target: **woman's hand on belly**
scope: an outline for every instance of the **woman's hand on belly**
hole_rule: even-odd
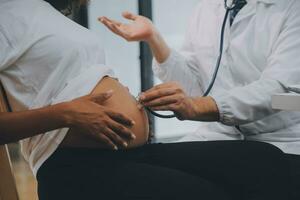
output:
[[[83,97],[79,98],[67,103],[62,104],[64,107],[64,119],[71,129],[81,130],[79,131],[85,134],[93,139],[98,141],[107,148],[117,150],[119,146],[126,148],[128,145],[127,141],[135,139],[135,136],[130,129],[135,123],[133,120],[123,114],[115,111],[106,106],[102,105],[113,96],[113,91],[109,91],[105,93],[96,94]]]
[[[84,148],[94,148],[107,149],[107,145],[104,143],[102,138],[96,140],[86,134],[85,130],[89,132],[93,132],[97,134],[100,132],[102,137],[102,129],[107,130],[106,127],[109,127],[109,133],[114,130],[113,138],[105,134],[106,138],[110,139],[111,142],[115,142],[116,147],[123,149],[133,148],[146,144],[149,138],[149,128],[148,117],[144,109],[138,109],[139,102],[136,101],[129,92],[127,87],[125,87],[115,79],[108,77],[104,77],[97,85],[92,92],[92,95],[100,95],[99,105],[94,108],[99,110],[99,112],[103,112],[106,117],[103,121],[104,123],[100,121],[96,122],[98,128],[91,130],[85,128],[84,121],[80,122],[85,129],[81,129],[75,127],[70,129],[67,135],[61,145],[61,147]],[[111,90],[114,91],[112,96],[106,98],[102,102],[101,94]],[[115,140],[116,135],[127,142],[128,147],[122,143],[120,139]],[[82,108],[86,106],[85,104],[90,104],[90,99],[89,102],[83,102]],[[107,122],[108,120],[112,121],[113,126]],[[97,112],[93,108],[90,112]],[[133,133],[134,137],[129,137]],[[87,115],[90,114],[86,111],[85,111]],[[74,106],[79,107],[75,103]],[[134,124],[130,123],[134,120]],[[118,126],[114,126],[117,122]],[[85,107],[83,110],[87,110]],[[89,125],[92,122],[88,122]],[[96,115],[96,117],[100,114]]]

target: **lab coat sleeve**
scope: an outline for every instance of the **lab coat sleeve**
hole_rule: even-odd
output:
[[[203,82],[203,77],[200,76],[205,73],[199,73],[199,64],[197,61],[196,53],[193,49],[192,33],[197,24],[196,15],[198,14],[197,10],[200,6],[200,2],[198,6],[195,11],[195,12],[191,18],[185,38],[184,45],[181,50],[177,52],[177,51],[171,48],[171,53],[165,62],[160,64],[154,59],[153,62],[153,69],[154,73],[161,81],[166,82],[178,82],[189,96],[201,96],[203,93],[203,88],[201,87]]]
[[[299,85],[300,81],[300,11],[300,3],[297,3],[297,5],[293,7],[283,26],[282,30],[278,37],[268,58],[268,64],[261,76],[260,79],[246,86],[235,88],[229,91],[224,91],[218,94],[212,96],[216,102],[220,112],[220,119],[223,124],[232,126],[235,125],[241,125],[254,122],[276,113],[277,111],[272,109],[271,100],[273,94],[286,92],[286,87],[292,85]]]
[[[192,96],[201,96],[203,92],[202,92],[200,79],[197,75],[196,69],[193,65],[193,64],[186,59],[189,59],[180,53],[174,50],[172,50],[170,55],[168,59],[163,63],[159,64],[155,61],[154,60],[153,68],[154,74],[163,82],[178,82],[183,88],[187,95]]]

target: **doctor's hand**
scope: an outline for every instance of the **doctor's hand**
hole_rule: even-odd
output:
[[[153,35],[154,35],[155,29],[152,22],[148,18],[130,13],[131,12],[125,12],[122,14],[125,19],[131,20],[131,23],[127,24],[122,23],[108,18],[106,17],[100,17],[99,20],[101,22],[109,29],[114,33],[120,36],[126,40],[129,41],[146,41],[150,40]]]
[[[123,15],[124,18],[131,20],[131,23],[126,24],[110,19],[106,17],[100,17],[99,20],[101,22],[109,29],[114,33],[118,35],[128,41],[143,41],[148,43],[155,58],[159,63],[164,63],[171,53],[172,52],[163,38],[157,30],[153,24],[152,21],[145,17],[133,14],[128,12],[124,12]]]
[[[128,145],[126,141],[131,140],[136,138],[129,128],[133,126],[135,122],[133,120],[122,114],[103,106],[103,103],[109,99],[113,94],[112,90],[105,93],[93,95],[90,95],[76,99],[70,102],[64,103],[64,118],[67,125],[71,128],[75,128],[80,130],[84,133],[93,138],[106,145],[108,149],[112,149],[116,150],[120,147],[126,148]]]
[[[158,85],[140,95],[140,103],[144,106],[149,108],[155,111],[173,111],[176,116],[179,120],[207,121],[219,121],[219,114],[217,106],[213,98],[209,97],[191,97],[187,96],[182,88],[178,83],[174,82],[169,82],[171,83],[166,83]]]

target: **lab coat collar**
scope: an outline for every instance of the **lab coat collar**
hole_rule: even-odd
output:
[[[237,24],[240,20],[241,21],[250,16],[254,15],[256,11],[256,6],[254,6],[258,3],[262,3],[271,5],[276,4],[278,0],[247,0],[247,1],[249,4],[249,6],[247,6],[244,8],[244,12],[241,13],[239,18],[238,18],[235,20]]]
[[[259,2],[267,4],[276,4],[277,2],[277,0],[247,0],[247,2],[252,2],[256,3]]]
[[[259,2],[261,3],[270,4],[276,4],[278,0],[246,0],[248,4],[249,3],[253,3],[255,4]],[[224,0],[220,0],[214,1],[208,0],[208,3],[215,4],[224,5]]]
[[[245,7],[243,11],[241,11],[240,16],[236,18],[234,23],[231,28],[232,29],[234,29],[235,26],[242,21],[250,17],[251,16],[255,15],[256,11],[256,4],[259,3],[263,3],[267,4],[272,5],[278,2],[276,1],[278,0],[247,0],[247,1],[249,5]],[[224,48],[226,51],[229,47],[229,41],[226,41],[224,47]],[[230,25],[228,24],[227,24],[228,26]],[[230,29],[229,27],[228,29]],[[228,34],[230,34],[229,32]]]

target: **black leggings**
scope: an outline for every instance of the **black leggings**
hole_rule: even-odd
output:
[[[259,142],[239,141],[216,141],[214,142],[202,142],[167,144],[153,144],[127,151],[112,151],[89,149],[58,149],[43,165],[38,172],[38,187],[40,200],[80,199],[105,200],[115,199],[130,200],[165,200],[169,199],[188,200],[196,199],[201,200],[284,200],[290,199],[290,167],[285,154],[277,148],[269,144]]]

